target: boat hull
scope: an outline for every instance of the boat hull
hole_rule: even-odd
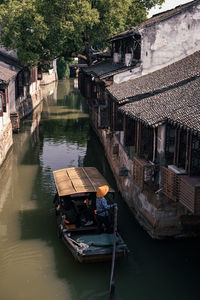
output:
[[[80,263],[86,263],[101,262],[108,261],[112,260],[112,246],[108,247],[101,247],[100,249],[93,251],[86,251],[86,253],[84,253],[84,250],[82,253],[78,251],[77,246],[72,243],[70,239],[69,240],[65,234],[63,234],[62,239],[65,245],[69,250],[72,254],[76,261],[77,261]],[[123,248],[116,251],[116,259],[122,258],[128,251],[127,247],[124,243],[124,247]]]

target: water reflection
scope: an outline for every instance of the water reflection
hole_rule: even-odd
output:
[[[1,267],[0,278],[0,299],[5,300],[42,299],[55,300],[94,300],[99,299],[104,300],[108,298],[108,293],[110,270],[110,264],[104,263],[85,265],[81,265],[75,262],[71,254],[57,237],[56,232],[56,222],[52,202],[55,191],[52,175],[52,171],[59,168],[81,165],[97,167],[105,176],[112,186],[115,187],[115,182],[104,156],[102,148],[94,133],[90,130],[86,103],[77,90],[72,80],[60,81],[54,92],[47,95],[42,104],[36,109],[31,117],[23,121],[23,129],[19,134],[14,136],[14,146],[3,166],[0,170],[0,263]],[[119,230],[130,248],[130,255],[117,263],[116,268],[116,299],[131,300],[131,299],[142,300],[179,299],[183,300],[198,299],[198,278],[200,262],[200,246],[198,241],[166,241],[162,242],[152,240],[137,223],[119,196]]]

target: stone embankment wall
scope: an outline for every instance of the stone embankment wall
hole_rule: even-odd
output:
[[[1,166],[7,155],[7,154],[11,147],[13,143],[12,134],[12,126],[11,122],[8,122],[6,126],[5,126],[3,130],[0,130],[0,166]]]
[[[16,132],[20,129],[20,120],[27,116],[33,111],[35,107],[37,107],[42,100],[42,94],[41,89],[37,89],[33,94],[29,96],[21,102],[19,98],[17,99],[16,104],[16,108],[17,112],[11,113],[10,116],[13,128],[13,131]]]

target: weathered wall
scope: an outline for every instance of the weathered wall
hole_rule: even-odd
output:
[[[12,132],[12,126],[10,120],[3,124],[2,119],[4,118],[0,117],[0,166],[1,166],[7,155],[13,143]]]
[[[6,112],[4,112],[2,117],[0,117],[0,166],[1,166],[7,155],[13,143],[12,130],[12,126],[10,118],[10,110],[9,103],[7,103],[7,105]],[[12,83],[9,83],[8,92],[9,93]]]
[[[173,63],[199,50],[200,50],[200,4],[191,7],[181,13],[143,29],[139,30],[141,37],[141,67],[136,67],[131,70],[115,75],[113,79],[115,83],[120,83],[150,73]]]
[[[8,96],[10,109],[10,113],[12,113],[16,112],[16,106],[15,97],[16,99],[15,94],[15,78],[13,79],[9,82],[8,92]]]
[[[142,75],[149,73],[162,68],[191,54],[196,51],[200,50],[200,4],[191,7],[181,13],[174,16],[152,26],[144,29],[140,32],[142,37],[142,45],[141,49],[142,65],[143,69],[142,71]]]

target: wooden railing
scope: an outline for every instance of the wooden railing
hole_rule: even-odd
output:
[[[180,192],[179,199],[180,203],[184,205],[188,210],[195,214],[200,214],[200,177],[196,178],[198,177],[181,176],[180,183]]]
[[[167,197],[176,202],[179,200],[180,181],[180,175],[178,175],[172,171],[165,167],[162,167],[162,191]]]
[[[162,191],[166,196],[172,200],[177,202],[178,201],[186,208],[195,215],[200,214],[200,177],[190,177],[186,175],[179,175],[175,173],[171,170],[163,166],[162,171]]]

